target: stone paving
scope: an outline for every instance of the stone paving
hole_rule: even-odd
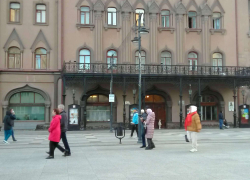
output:
[[[114,137],[114,133],[110,133],[107,131],[88,131],[68,132],[67,134],[72,153],[72,156],[64,158],[58,149],[55,152],[55,159],[47,161],[45,151],[48,151],[48,133],[45,131],[14,131],[18,142],[13,142],[9,139],[10,144],[6,144],[0,143],[0,180],[86,180],[173,180],[246,180],[250,180],[250,173],[249,169],[250,165],[250,129],[231,129],[222,131],[217,129],[205,129],[199,134],[198,141],[199,145],[198,152],[193,153],[189,152],[191,144],[184,141],[185,130],[156,130],[154,140],[156,147],[154,150],[148,151],[139,148],[140,144],[137,144],[137,139],[128,137],[130,131],[126,131],[126,137],[122,140],[122,144],[119,144],[119,140]],[[0,138],[3,138],[3,132],[0,132]]]

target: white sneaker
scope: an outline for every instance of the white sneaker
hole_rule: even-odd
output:
[[[197,152],[199,150],[195,149],[191,149],[190,152]]]
[[[4,144],[8,144],[10,143],[4,140],[3,142]]]

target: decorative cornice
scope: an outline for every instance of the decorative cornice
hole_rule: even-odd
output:
[[[97,0],[95,4],[94,5],[94,10],[100,12],[100,11],[104,11],[104,8],[105,6],[102,0]]]
[[[128,1],[130,0],[126,0],[121,6],[121,11],[124,12],[129,13],[127,12],[132,12],[133,10],[133,8],[130,2]]]
[[[81,10],[80,9],[80,8],[82,4],[82,3],[84,0],[79,0],[76,5],[77,9]],[[86,0],[89,4],[90,8],[91,11],[93,8],[93,2],[92,4],[91,0]]]
[[[220,9],[221,13],[223,13],[224,15],[225,12],[219,0],[215,0],[211,7],[211,8],[213,12],[216,6]]]
[[[201,11],[200,10],[195,0],[190,0],[186,7],[187,11],[189,10],[191,6],[194,6],[195,7],[197,12]]]
[[[162,1],[159,6],[160,10],[161,9],[164,7],[162,6],[166,4],[169,8],[169,9],[171,12],[175,12],[175,10],[169,1],[170,0],[162,0]]]
[[[201,8],[201,15],[206,16],[211,16],[213,13],[211,9],[208,4],[203,4],[205,5],[201,5],[200,10]]]
[[[175,6],[175,10],[176,14],[178,14],[182,15],[186,14],[187,11],[185,6],[183,5],[182,1],[180,1],[176,3]]]
[[[144,7],[145,12],[148,12],[148,7],[144,0],[136,0],[136,1],[133,5],[133,11],[135,11],[137,7],[136,7],[140,2]]]
[[[121,7],[119,3],[118,4],[117,0],[107,0],[105,3],[105,9],[107,9],[110,3],[113,2],[116,4],[117,11],[120,11]]]
[[[149,13],[153,13],[156,14],[160,13],[160,9],[158,5],[155,1],[156,0],[154,0],[149,7]]]
[[[44,43],[46,47],[46,49],[48,53],[52,50],[44,34],[42,30],[40,30],[30,49],[33,51],[31,52],[34,52],[36,48],[36,46],[40,41]]]

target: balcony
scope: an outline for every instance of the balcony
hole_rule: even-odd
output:
[[[179,65],[152,65],[146,64],[148,65],[142,65],[141,70],[142,75],[149,76],[208,76],[231,77],[246,77],[250,76],[250,67],[223,66],[218,67],[210,66],[201,66]],[[65,62],[63,70],[63,74],[77,74],[100,75],[110,75],[111,71],[110,65],[105,63],[89,63],[83,64],[79,63]],[[113,75],[135,75],[139,74],[139,66],[136,64],[117,64],[113,66]]]

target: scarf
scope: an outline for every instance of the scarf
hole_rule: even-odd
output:
[[[198,112],[196,111],[192,113],[190,113],[188,114],[185,120],[185,125],[184,123],[185,129],[186,130],[187,130],[187,126],[190,126],[192,122],[192,116]]]

